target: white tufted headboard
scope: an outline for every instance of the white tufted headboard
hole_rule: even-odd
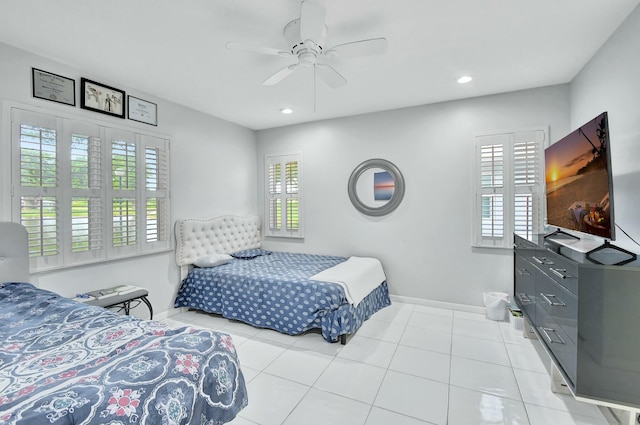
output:
[[[0,283],[9,282],[29,282],[29,264],[28,235],[27,230],[20,224],[9,222],[0,222]]]
[[[181,267],[181,280],[185,278],[189,268],[198,258],[216,253],[230,254],[245,249],[257,248],[261,247],[260,224],[260,216],[243,217],[235,216],[221,216],[216,218],[206,219],[185,219],[177,220],[175,225],[176,243],[176,264]]]

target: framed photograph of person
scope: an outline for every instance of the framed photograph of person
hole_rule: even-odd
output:
[[[76,105],[75,92],[75,80],[59,75],[38,69],[32,67],[32,91],[33,97],[74,106]]]
[[[115,88],[83,78],[81,78],[81,102],[80,104],[81,108],[90,110],[125,119],[125,92]]]

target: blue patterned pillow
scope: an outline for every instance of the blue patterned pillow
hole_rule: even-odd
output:
[[[250,249],[239,251],[230,255],[233,257],[239,259],[252,259],[261,256],[266,255],[270,255],[271,251],[264,250],[259,248],[255,248],[257,249]]]

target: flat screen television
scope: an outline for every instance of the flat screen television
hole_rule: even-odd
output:
[[[597,236],[611,240],[615,240],[614,223],[613,194],[608,119],[607,112],[604,112],[545,149],[545,165],[547,220],[548,225]]]

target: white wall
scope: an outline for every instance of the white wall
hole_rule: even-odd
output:
[[[482,305],[482,293],[491,289],[512,293],[512,251],[505,250],[471,249],[471,216],[473,184],[474,133],[484,131],[528,128],[542,125],[549,126],[551,137],[556,138],[569,132],[569,86],[563,85],[325,121],[257,132],[259,179],[263,185],[263,157],[268,154],[303,152],[305,239],[303,244],[299,241],[267,239],[263,245],[268,248],[304,252],[375,256],[381,259],[387,273],[390,290],[394,295],[470,305]],[[371,158],[384,158],[394,163],[403,173],[406,184],[405,198],[396,211],[384,217],[372,218],[359,213],[350,203],[347,191],[347,180],[358,163]],[[259,190],[259,206],[264,204]]]
[[[608,111],[612,168],[614,176],[614,214],[616,223],[635,240],[640,243],[640,66],[640,5],[630,15],[571,83],[571,127],[576,128],[604,111]],[[634,243],[622,232],[616,229],[616,245],[635,252],[640,252],[640,247]]]
[[[172,200],[171,205],[173,219],[185,217],[208,217],[231,213],[242,214],[255,214],[257,204],[255,160],[256,156],[255,133],[248,129],[135,90],[127,85],[127,81],[112,81],[105,75],[87,75],[78,70],[0,43],[0,100],[5,107],[0,106],[0,133],[2,140],[0,147],[0,220],[11,220],[9,159],[10,149],[10,131],[6,105],[10,102],[74,114],[80,118],[102,121],[112,125],[125,126],[141,131],[154,133],[171,139]],[[122,283],[134,284],[148,288],[155,311],[160,314],[172,307],[179,282],[179,275],[172,251],[160,254],[42,274],[32,275],[32,281],[40,286],[68,296],[78,293]],[[31,94],[31,66],[76,79],[76,92],[79,92],[80,76],[125,90],[129,94],[158,104],[158,127],[110,117],[79,108],[79,97],[76,108],[33,98]]]

